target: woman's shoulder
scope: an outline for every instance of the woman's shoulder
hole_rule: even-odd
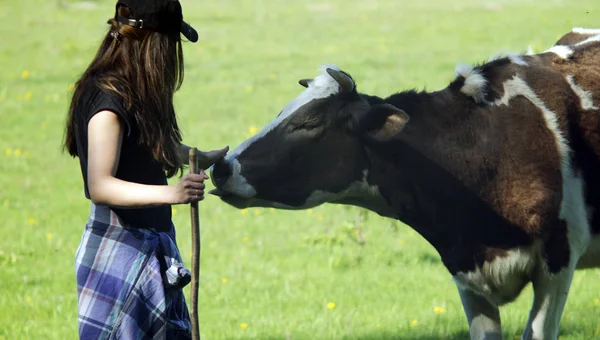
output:
[[[122,86],[117,83],[107,83],[102,77],[102,75],[93,75],[85,80],[80,84],[81,90],[79,98],[79,113],[80,117],[84,118],[86,122],[99,112],[104,111],[110,111],[116,114],[125,120],[128,126],[130,122],[130,113],[125,104],[123,97],[119,95],[119,88]]]

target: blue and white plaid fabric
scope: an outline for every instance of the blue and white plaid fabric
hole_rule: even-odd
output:
[[[76,273],[78,289],[78,318],[80,339],[117,339],[121,340],[156,339],[191,339],[191,324],[182,288],[189,283],[191,277],[189,271],[183,266],[175,240],[175,230],[172,224],[169,233],[158,232],[153,229],[138,229],[125,227],[116,214],[107,207],[92,204],[91,212],[76,255]]]

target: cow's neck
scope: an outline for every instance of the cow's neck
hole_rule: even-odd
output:
[[[367,149],[371,162],[369,182],[377,185],[382,194],[399,219],[411,226],[430,242],[438,251],[448,269],[453,273],[470,269],[495,255],[489,252],[501,251],[517,244],[527,243],[526,235],[497,213],[490,204],[491,196],[486,191],[485,186],[494,168],[493,146],[488,138],[492,136],[490,131],[484,131],[490,126],[489,122],[479,122],[480,118],[469,112],[469,103],[458,103],[443,92],[431,94],[400,94],[385,100],[406,111],[412,119],[401,135],[401,140],[380,144],[369,145]]]

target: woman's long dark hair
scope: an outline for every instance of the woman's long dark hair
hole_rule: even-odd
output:
[[[182,138],[176,119],[173,103],[173,95],[180,87],[183,81],[184,72],[181,40],[179,32],[167,34],[148,31],[122,24],[111,18],[108,22],[111,26],[101,44],[95,57],[76,84],[68,115],[64,145],[72,157],[78,156],[75,134],[76,125],[74,113],[81,100],[84,85],[91,81],[96,82],[97,86],[120,97],[128,110],[133,114],[140,133],[138,142],[149,148],[155,160],[161,164],[169,178],[184,168],[178,153]],[[119,16],[130,18],[130,10],[126,7],[119,7]]]

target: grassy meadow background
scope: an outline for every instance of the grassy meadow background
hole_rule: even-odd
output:
[[[478,63],[499,52],[545,50],[572,27],[600,27],[600,3],[596,0],[453,0],[408,1],[392,0],[182,0],[185,19],[197,28],[200,38],[198,44],[185,43],[186,79],[175,101],[185,142],[203,149],[234,147],[269,121],[302,90],[296,80],[316,76],[319,65],[334,62],[353,75],[360,91],[384,96],[398,90],[412,88],[435,90],[445,86],[453,77],[457,62]],[[455,287],[433,248],[407,226],[356,208],[328,205],[309,210],[292,212],[267,209],[236,210],[209,196],[200,206],[202,245],[200,312],[202,337],[211,339],[467,339],[467,325]],[[72,85],[91,59],[113,13],[114,1],[20,0],[0,3],[0,339],[75,339],[77,327],[74,257],[88,213],[89,203],[84,197],[78,162],[61,151],[63,128]],[[600,339],[600,270],[577,272],[562,322],[561,339]],[[502,309],[504,331],[507,340],[519,335],[525,324],[532,295],[529,286],[518,301]],[[181,252],[190,264],[190,226],[188,206],[173,207]]]

